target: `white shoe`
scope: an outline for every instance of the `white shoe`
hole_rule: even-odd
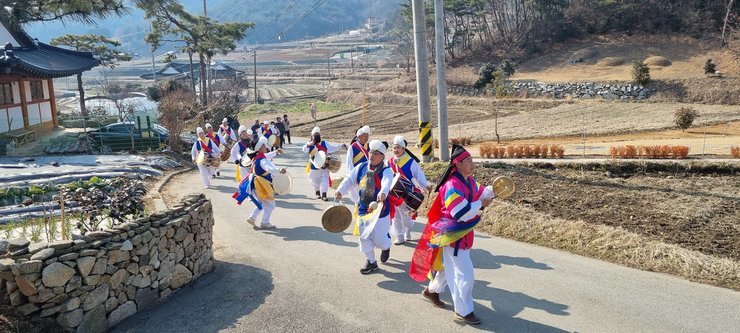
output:
[[[275,226],[269,223],[265,224],[261,224],[260,226],[260,229],[272,229],[276,228]]]
[[[405,237],[400,235],[397,237],[397,241],[393,244],[397,245],[401,245],[405,243]]]
[[[247,222],[251,225],[256,227],[255,223],[255,219],[251,217],[249,218],[248,218]]]
[[[405,235],[404,239],[405,237],[405,240],[411,240],[411,231],[409,230],[407,231],[406,231]]]

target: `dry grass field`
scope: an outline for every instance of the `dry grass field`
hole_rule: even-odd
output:
[[[505,164],[479,164],[475,173],[478,181],[488,185],[496,176],[505,175],[511,177],[517,185],[517,192],[509,199],[495,201],[491,208],[486,209],[480,230],[496,235],[569,251],[642,269],[679,275],[692,280],[740,290],[740,189],[739,165],[633,163],[602,163],[553,165],[545,163],[509,165]],[[436,179],[445,166],[437,162],[424,167],[429,178]]]

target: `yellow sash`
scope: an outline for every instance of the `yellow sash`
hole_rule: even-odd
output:
[[[274,200],[274,190],[271,183],[267,179],[260,176],[254,175],[254,185],[257,196],[261,201],[270,200]]]
[[[317,148],[310,150],[308,162],[305,168],[305,173],[308,174],[310,173],[311,160],[318,150],[318,148]]]

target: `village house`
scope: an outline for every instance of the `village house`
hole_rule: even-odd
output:
[[[0,136],[18,146],[33,140],[37,134],[50,132],[59,125],[57,115],[57,108],[55,99],[53,79],[75,75],[91,69],[99,65],[100,61],[89,52],[81,52],[48,45],[30,37],[21,27],[16,27],[5,21],[1,21],[0,34],[0,45],[4,45],[4,49],[0,51]]]

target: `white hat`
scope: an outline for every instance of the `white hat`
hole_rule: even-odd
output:
[[[248,135],[253,135],[254,133],[251,129],[247,129],[246,131]]]
[[[381,141],[377,140],[370,140],[369,145],[370,151],[377,151],[385,155],[387,148]]]
[[[222,123],[227,123],[228,122],[227,118],[223,118]]]
[[[406,144],[405,140],[403,136],[395,136],[393,140],[393,145],[396,145],[406,148]]]
[[[196,133],[200,134],[198,133],[204,133],[204,131],[202,127],[197,127],[196,132]]]
[[[238,130],[238,133],[241,134],[243,132],[247,132],[248,129],[243,125],[241,125]]]
[[[265,125],[269,125],[270,123],[270,121],[268,120],[266,120],[262,123]]]
[[[211,129],[213,128],[211,124],[210,123],[206,123],[205,126],[206,129],[211,128]]]
[[[357,130],[356,135],[357,136],[359,136],[363,134],[371,134],[371,129],[370,127],[366,125]]]
[[[320,128],[318,127],[314,127],[311,132],[311,135],[314,135],[316,133],[320,133]]]
[[[270,148],[270,145],[266,137],[262,136],[264,137],[260,137],[260,138],[255,145],[254,150],[256,151],[260,150],[262,146],[264,146],[268,148]]]

